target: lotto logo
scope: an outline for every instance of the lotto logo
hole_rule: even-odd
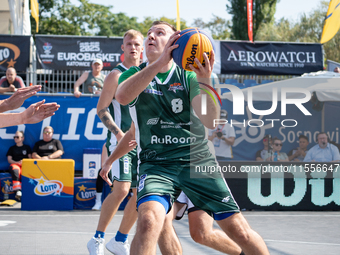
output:
[[[96,168],[96,162],[94,161],[90,161],[89,164],[89,168]]]

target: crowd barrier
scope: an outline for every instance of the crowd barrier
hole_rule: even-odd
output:
[[[74,177],[74,160],[55,160],[51,161],[43,160],[24,159],[23,165],[22,182],[22,199],[21,210],[71,210],[75,209],[82,210],[91,210],[95,203],[96,195],[96,178],[92,178]],[[15,199],[15,191],[13,191],[13,184],[11,174],[4,172],[0,174],[0,202],[9,199]],[[112,191],[112,188],[105,182],[102,193],[102,203]],[[123,210],[132,194],[128,194],[117,210]]]
[[[340,162],[326,163],[318,162],[238,162],[220,161],[221,172],[225,177],[235,199],[242,210],[264,210],[301,211],[340,210]]]
[[[267,165],[262,162],[254,162],[220,161],[220,168],[230,188],[235,199],[242,210],[303,211],[340,210],[340,169],[337,163],[321,163],[320,167],[321,171],[311,170],[318,164],[315,162],[303,162],[297,163],[287,162],[283,163],[279,162],[269,162]],[[50,176],[50,173],[46,166],[40,162],[34,165],[34,160],[28,160],[29,164],[33,171],[28,174],[25,170],[25,184],[23,180],[23,199],[22,210],[51,210],[50,203],[58,203],[53,206],[54,210],[69,210],[76,209],[87,210],[92,208],[95,204],[96,190],[96,179],[68,176],[68,179],[74,181],[71,186],[70,182],[66,184],[56,177]],[[1,186],[0,199],[3,199],[4,192],[9,192],[9,199],[14,199],[14,193],[12,187],[12,181],[9,173],[0,173],[0,182]],[[112,192],[112,188],[105,183],[102,195],[102,201]],[[57,187],[60,182],[68,188],[59,192],[52,188]],[[131,195],[128,195],[118,209],[123,210]],[[68,206],[66,209],[62,199],[67,199]],[[37,189],[38,194],[31,194]],[[72,188],[72,195],[65,195],[71,192]],[[51,192],[47,195],[43,192]],[[192,176],[193,179],[198,176]],[[241,170],[241,172],[233,172]],[[49,181],[45,181],[48,177]],[[46,177],[41,173],[42,171]]]

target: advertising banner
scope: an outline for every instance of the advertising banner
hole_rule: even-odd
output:
[[[13,184],[11,175],[8,173],[0,173],[0,201],[5,200],[5,194],[8,194],[8,198],[6,199],[15,199],[15,195],[16,193],[17,192],[13,191]]]
[[[229,41],[221,41],[221,74],[239,74],[274,75],[300,75],[304,73],[313,72],[323,70],[323,62],[322,45],[317,43],[312,44],[292,43],[279,43],[257,42],[254,43]]]
[[[89,210],[94,206],[96,197],[96,179],[92,179],[77,177],[78,178],[74,178],[74,209]]]
[[[45,36],[36,35],[37,63],[37,68],[40,69],[66,70],[70,69],[83,70],[90,70],[91,68],[92,61],[98,58],[102,60],[104,66],[103,70],[110,70],[118,64],[122,62],[124,59],[123,51],[120,49],[123,42],[122,38],[93,37],[61,36]]]
[[[24,110],[33,103],[40,101],[44,99],[48,102],[56,102],[60,105],[60,109],[52,117],[48,118],[43,121],[36,124],[31,124],[9,127],[0,129],[0,169],[4,170],[8,169],[9,165],[7,159],[6,154],[10,146],[15,145],[13,137],[16,131],[24,131],[25,139],[23,143],[29,145],[33,149],[34,144],[43,138],[43,128],[46,126],[52,126],[54,130],[53,138],[61,141],[64,149],[64,153],[61,159],[73,159],[75,162],[75,170],[83,170],[83,148],[97,148],[101,149],[106,139],[107,133],[107,129],[102,123],[96,113],[96,108],[99,97],[84,97],[76,98],[72,96],[44,96],[44,93],[38,93],[38,96],[34,96],[26,100],[21,108],[9,112],[20,112]],[[9,96],[0,96],[1,100]]]
[[[324,173],[302,173],[298,171],[285,174],[278,178],[277,173],[268,174],[260,176],[250,171],[245,174],[245,178],[227,178],[227,182],[241,210],[258,210],[303,211],[340,210],[340,168],[333,168],[332,178],[326,178]],[[221,167],[236,164],[231,162],[219,162]]]
[[[46,160],[24,159],[22,165],[22,191],[21,208],[23,210],[73,210],[74,185],[74,160]]]
[[[14,67],[17,72],[25,71],[29,67],[30,55],[30,36],[24,36],[4,35],[0,35],[0,71],[6,71],[10,67]]]

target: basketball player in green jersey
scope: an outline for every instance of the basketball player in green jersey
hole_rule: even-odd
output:
[[[101,212],[95,236],[88,242],[88,249],[91,255],[104,254],[104,237],[106,229],[108,225],[117,211],[121,203],[127,195],[131,186],[134,194],[125,207],[124,214],[120,227],[115,237],[110,240],[106,245],[107,249],[114,254],[121,255],[129,254],[129,245],[127,240],[128,234],[137,219],[136,204],[137,163],[136,151],[133,150],[121,158],[112,165],[112,177],[114,182],[113,191],[104,201]],[[139,32],[134,30],[130,30],[125,33],[122,48],[124,52],[124,61],[112,70],[105,80],[103,89],[97,107],[97,114],[108,129],[108,134],[106,144],[109,156],[114,151],[117,144],[127,130],[130,128],[131,122],[128,106],[121,106],[115,99],[115,95],[118,84],[118,77],[125,71],[132,66],[138,66],[140,63],[140,57],[143,50],[143,35]]]
[[[205,66],[195,59],[198,68],[190,67],[194,72],[186,72],[174,64],[170,53],[179,45],[172,45],[175,40],[179,38],[179,32],[166,22],[154,22],[149,30],[145,46],[146,54],[149,64],[143,64],[139,67],[132,67],[120,76],[116,99],[123,105],[130,104],[130,113],[135,126],[135,137],[138,145],[139,173],[139,178],[137,202],[138,214],[137,230],[130,249],[131,254],[143,254],[147,255],[156,254],[157,241],[162,228],[166,213],[170,210],[173,200],[182,190],[197,207],[211,213],[222,229],[241,247],[245,254],[270,254],[262,238],[254,231],[250,227],[240,211],[221,173],[203,172],[196,173],[200,178],[191,178],[197,167],[217,167],[216,161],[209,151],[205,137],[204,125],[208,128],[213,128],[213,120],[219,118],[219,108],[214,103],[213,97],[206,95],[206,106],[209,114],[205,115],[201,114],[201,99],[205,86],[196,82],[209,82],[214,62],[214,53],[211,51],[211,62],[204,53]]]
[[[212,225],[213,221],[212,217],[202,210],[194,206],[187,196],[182,192],[174,204],[170,212],[166,216],[163,226],[163,228],[158,239],[158,244],[162,254],[178,255],[182,254],[182,248],[172,224],[172,220],[180,215],[180,219],[184,213],[181,203],[187,203],[188,211],[188,216],[190,233],[194,241],[227,254],[234,255],[243,255],[245,254],[238,245],[223,232],[217,229],[214,229]],[[124,135],[116,149],[105,162],[102,166],[102,170],[100,173],[103,179],[109,183],[108,173],[113,162],[118,159],[132,149],[136,144],[134,140],[135,138],[135,128],[133,122],[130,130]],[[211,149],[214,150],[213,146]]]

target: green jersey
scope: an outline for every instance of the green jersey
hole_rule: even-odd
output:
[[[124,133],[129,130],[129,129],[131,125],[131,119],[128,106],[123,106],[120,104],[113,98],[108,108],[109,111],[112,117],[116,124]],[[117,140],[115,135],[113,134],[108,130],[107,136],[107,140],[106,145],[109,150],[111,153],[117,144]],[[117,70],[121,72],[122,73],[127,70],[129,70],[122,64],[121,64],[117,66],[112,70]]]
[[[157,162],[167,164],[176,161],[186,162],[210,155],[207,144],[204,126],[195,114],[191,105],[192,99],[200,93],[199,86],[197,82],[195,73],[186,71],[173,64],[172,68],[166,73],[158,73],[149,84],[145,90],[130,104],[130,114],[136,129],[135,138],[138,144],[138,156],[141,163],[159,161]],[[119,79],[119,84],[148,65],[144,63],[137,67],[132,67],[121,75]]]

